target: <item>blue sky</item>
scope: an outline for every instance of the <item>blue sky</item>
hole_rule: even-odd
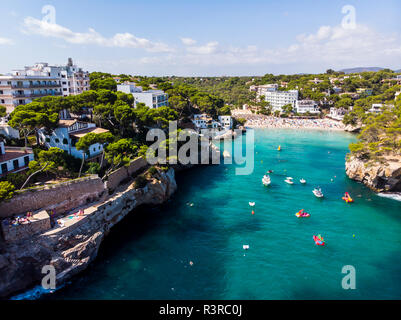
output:
[[[224,75],[262,75],[266,73],[318,73],[330,68],[338,69],[359,66],[376,66],[401,69],[401,2],[397,0],[324,1],[256,0],[243,1],[209,0],[130,1],[126,0],[58,1],[32,1],[14,0],[1,3],[2,17],[0,21],[0,74],[41,61],[57,64],[65,63],[68,57],[72,57],[76,63],[88,70],[145,75],[215,76]],[[55,8],[55,19],[41,11],[46,4]],[[352,10],[342,14],[343,6],[352,6]],[[348,17],[344,26],[343,17]]]

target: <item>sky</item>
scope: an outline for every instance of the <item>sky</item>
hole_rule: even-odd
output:
[[[150,1],[122,0],[55,0],[16,0],[10,1],[0,0],[1,15],[0,24],[0,73],[4,74],[39,61],[51,64],[66,64],[68,57],[72,57],[75,63],[86,70],[149,76],[230,76],[276,74],[319,73],[331,68],[335,70],[354,67],[382,67],[401,70],[401,0],[358,0],[354,1],[320,0],[246,0],[154,0]]]

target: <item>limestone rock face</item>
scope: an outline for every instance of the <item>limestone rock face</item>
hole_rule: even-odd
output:
[[[144,188],[135,189],[132,184],[123,191],[117,193],[101,204],[91,207],[90,213],[77,223],[67,228],[55,229],[22,241],[13,243],[0,243],[0,297],[6,297],[18,292],[40,284],[44,276],[41,272],[44,265],[53,265],[56,270],[57,287],[66,280],[85,269],[88,265],[97,255],[101,243],[112,227],[138,206],[143,204],[152,205],[158,205],[168,200],[177,188],[174,170],[170,168],[167,172],[159,171],[156,178],[152,179]]]
[[[351,157],[346,163],[346,174],[352,179],[363,183],[376,192],[397,192],[401,191],[401,161],[398,159],[386,159],[386,163],[369,163],[355,157]]]

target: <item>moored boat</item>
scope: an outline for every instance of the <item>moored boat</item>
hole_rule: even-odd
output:
[[[321,188],[316,188],[312,191],[313,193],[316,197],[321,198],[324,196],[321,190]]]
[[[284,181],[289,184],[294,184],[293,179],[292,177],[287,177]]]
[[[270,185],[271,181],[271,180],[269,175],[264,175],[262,179],[262,182],[264,186],[266,186]]]

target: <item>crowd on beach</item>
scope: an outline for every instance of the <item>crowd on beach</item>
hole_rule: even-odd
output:
[[[313,119],[291,118],[282,118],[264,115],[246,114],[246,115],[241,116],[247,120],[245,124],[246,127],[257,128],[284,128],[307,129],[313,129],[336,130],[344,130],[345,125],[341,122],[326,118],[322,119]]]

